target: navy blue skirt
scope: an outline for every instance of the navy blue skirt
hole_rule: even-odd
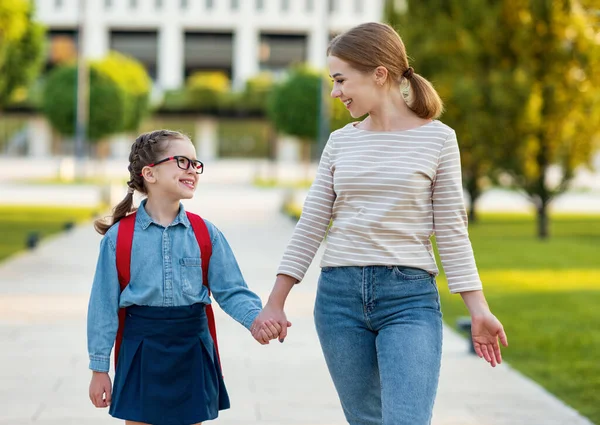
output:
[[[188,425],[217,418],[219,410],[230,408],[229,398],[224,384],[216,351],[208,327],[204,303],[189,306],[175,307],[160,307],[134,306],[128,307],[123,334],[123,339],[116,368],[112,399],[109,412],[115,418],[157,425]]]

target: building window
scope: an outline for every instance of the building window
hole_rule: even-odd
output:
[[[189,5],[188,0],[180,0],[180,8],[183,9],[187,9]]]
[[[163,5],[163,1],[161,0],[155,0],[155,8],[158,9],[162,9]]]
[[[239,0],[231,0],[231,9],[234,10],[238,10],[239,8]]]
[[[62,8],[63,4],[63,1],[61,0],[55,0],[54,5],[56,9],[58,9]]]
[[[256,0],[256,9],[260,11],[264,10],[264,0]]]
[[[112,0],[105,0],[104,3],[105,9],[110,9],[112,8],[113,4]]]
[[[306,0],[306,11],[308,12],[312,12],[314,9],[314,0]]]
[[[288,0],[281,0],[281,7],[282,11],[286,12],[289,11],[290,7],[290,1]]]
[[[131,9],[136,9],[138,6],[138,1],[136,0],[129,0],[129,5]]]
[[[364,4],[363,0],[355,0],[355,10],[356,14],[360,15],[361,14],[364,12]]]
[[[213,9],[214,7],[214,0],[206,0],[206,9],[209,10]]]

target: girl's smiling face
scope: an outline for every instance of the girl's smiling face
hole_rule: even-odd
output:
[[[187,170],[179,167],[177,158],[156,165],[152,167],[144,167],[144,175],[149,191],[155,194],[176,200],[192,198],[197,187],[198,177],[197,170],[191,165]],[[159,161],[165,158],[180,156],[188,158],[190,160],[196,160],[196,154],[195,147],[189,139],[174,138],[169,140],[167,148],[164,152],[164,157],[158,159]],[[185,159],[180,159],[184,167]]]

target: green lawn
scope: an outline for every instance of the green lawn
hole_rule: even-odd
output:
[[[596,423],[600,423],[600,404],[597,397],[600,392],[600,363],[597,358],[600,351],[600,216],[557,216],[552,219],[550,240],[541,241],[534,237],[535,223],[532,217],[520,216],[483,215],[480,223],[470,226],[470,234],[485,293],[492,310],[503,323],[509,339],[509,347],[503,350],[503,356],[512,366],[533,379]],[[443,275],[438,278],[444,319],[454,327],[457,317],[467,313],[460,295],[449,295]]]
[[[96,213],[98,209],[88,208],[21,206],[0,206],[0,257],[0,261],[14,253],[26,249],[26,241],[29,234],[36,233],[42,238],[64,230],[66,223],[71,222],[75,223],[92,219]]]

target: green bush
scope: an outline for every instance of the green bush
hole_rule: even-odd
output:
[[[188,100],[188,105],[195,109],[215,111],[222,107],[225,97],[230,90],[230,83],[228,78],[225,74],[218,72],[196,72],[189,77],[186,85],[186,89]]]
[[[136,131],[149,110],[149,98],[151,87],[150,79],[141,64],[132,59],[117,53],[111,53],[103,60],[92,62],[89,67],[89,115],[87,127],[87,137],[94,142],[106,136],[125,131]],[[55,68],[47,77],[43,91],[42,110],[56,130],[69,137],[75,134],[77,82],[77,68],[74,64]]]
[[[89,67],[89,118],[87,128],[87,135],[90,140],[94,141],[123,130],[125,123],[125,101],[126,95],[123,89],[113,80],[108,76],[103,74],[95,67]],[[56,67],[50,74],[46,81],[42,104],[42,110],[54,128],[63,135],[74,136],[76,128],[76,93],[77,69],[75,65]]]

